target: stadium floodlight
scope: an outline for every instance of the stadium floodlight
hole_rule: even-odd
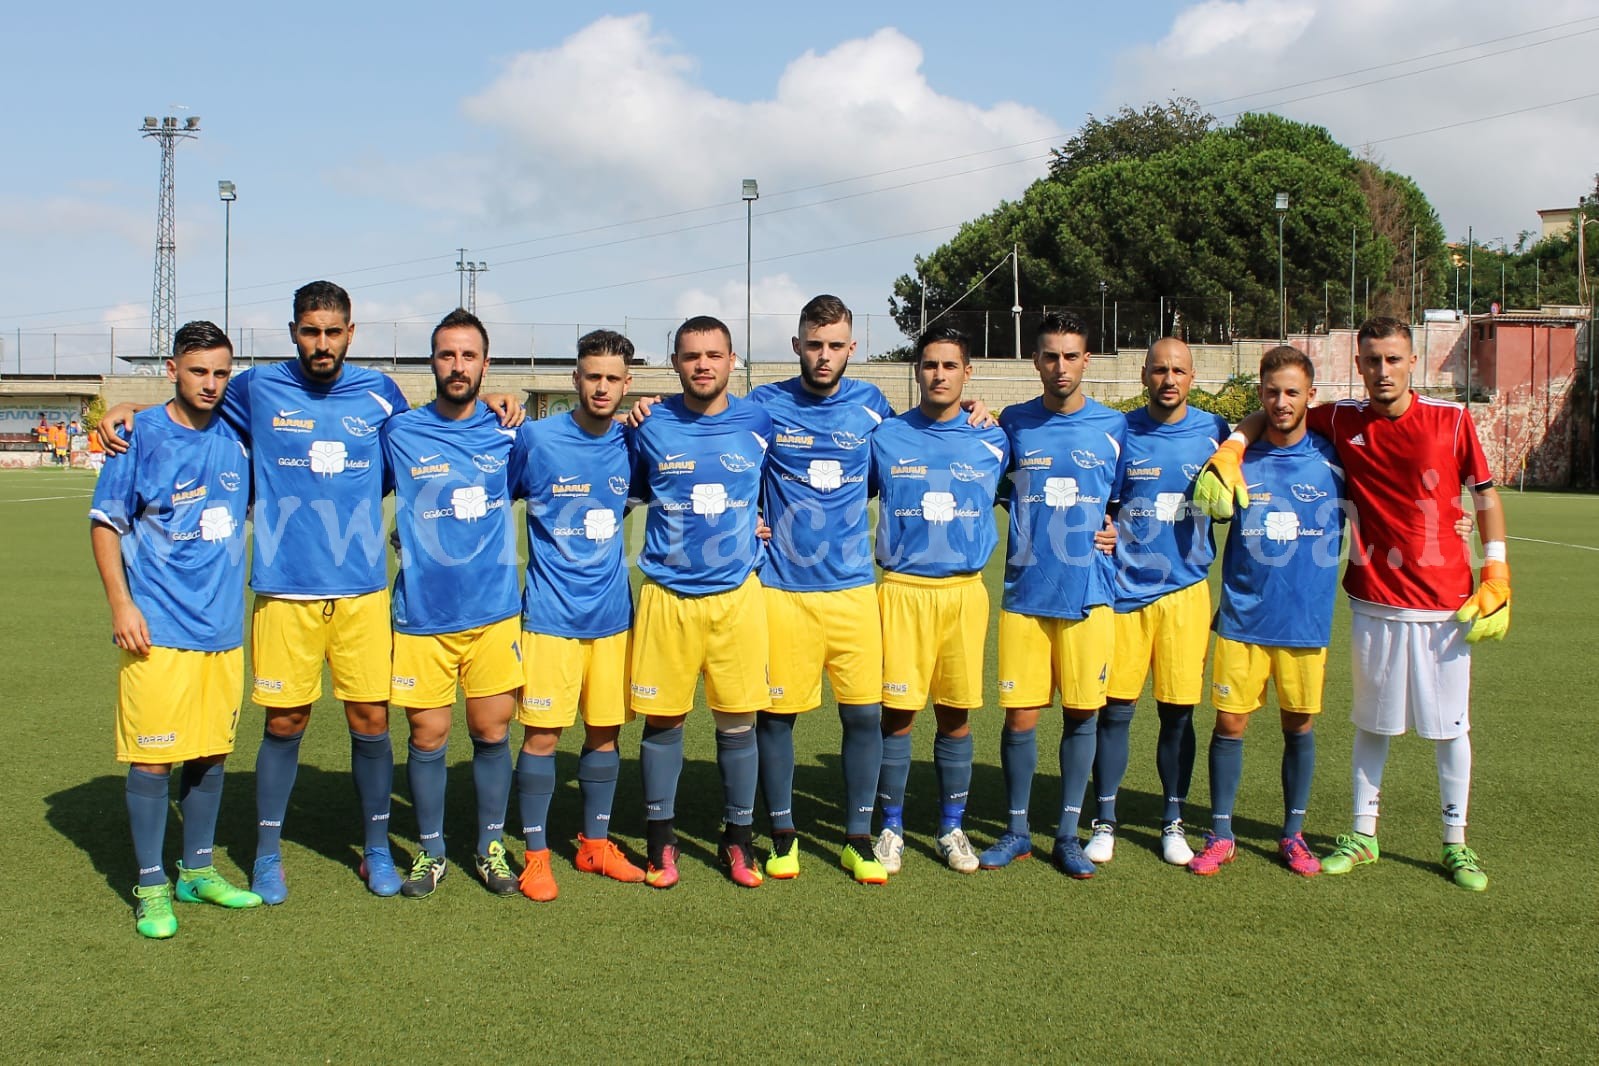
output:
[[[1284,220],[1289,207],[1289,194],[1285,192],[1277,192],[1275,196],[1275,209],[1278,215],[1279,261],[1279,298],[1280,326],[1279,337],[1285,344],[1287,337],[1287,314],[1285,296],[1283,240]]]
[[[157,118],[153,116],[145,116],[143,120],[143,129],[152,130],[158,128],[159,123]]]
[[[752,362],[753,358],[752,343],[752,211],[753,203],[759,196],[757,179],[745,178],[742,182],[741,197],[746,204],[747,221],[746,234],[746,340],[744,358],[746,374],[746,396],[752,389]]]
[[[199,116],[190,116],[185,119],[185,129],[190,130],[198,130],[201,121]]]
[[[232,181],[220,180],[218,184],[218,194],[225,207],[224,289],[224,334],[229,331],[230,291],[231,225],[231,204],[237,200],[236,184]]]

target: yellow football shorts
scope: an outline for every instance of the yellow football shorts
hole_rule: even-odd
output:
[[[1114,614],[1110,606],[1094,606],[1081,621],[1000,612],[998,637],[999,701],[1002,708],[1030,709],[1050,706],[1058,689],[1063,707],[1078,710],[1097,710],[1105,704],[1106,686],[1114,636]]]
[[[1114,616],[1114,649],[1107,687],[1108,699],[1136,701],[1153,666],[1154,694],[1156,701],[1185,705],[1196,705],[1203,695],[1203,679],[1211,622],[1210,596],[1206,580],[1172,592],[1135,611]]]
[[[116,759],[123,763],[165,764],[232,752],[243,691],[244,654],[241,648],[216,653],[154,646],[145,659],[122,650],[118,683],[119,696],[116,718]]]
[[[1217,711],[1247,715],[1264,705],[1268,679],[1275,682],[1279,707],[1284,713],[1321,714],[1327,649],[1269,646],[1240,642],[1218,636],[1214,650],[1212,699]]]
[[[928,578],[885,571],[878,591],[883,643],[882,703],[886,709],[920,711],[930,699],[936,704],[959,709],[975,709],[983,706],[983,665],[989,616],[989,598],[979,573],[939,578]]]
[[[764,590],[770,638],[770,709],[780,713],[801,713],[820,706],[824,667],[838,703],[864,706],[880,701],[882,688],[882,633],[877,594],[871,584],[843,590],[798,592],[768,588]]]
[[[262,707],[289,708],[312,704],[322,696],[322,665],[325,660],[331,668],[335,698],[355,702],[383,702],[388,698],[392,648],[389,591],[382,589],[364,595],[331,599],[294,600],[256,594],[251,615],[252,658],[254,674],[253,701]]]
[[[523,679],[519,618],[514,616],[494,623],[448,634],[416,635],[395,632],[390,702],[413,710],[453,706],[458,685],[469,699],[519,690]]]
[[[563,728],[573,725],[580,710],[586,726],[613,726],[626,724],[634,717],[627,700],[632,635],[626,631],[606,637],[585,639],[522,631],[523,689],[517,719],[523,725],[539,728]]]
[[[633,633],[630,692],[633,712],[644,715],[681,716],[693,710],[696,679],[704,676],[706,701],[713,710],[729,713],[750,713],[770,708],[767,662],[769,644],[765,597],[759,581],[752,573],[739,588],[697,597],[679,595],[650,580],[640,588]]]

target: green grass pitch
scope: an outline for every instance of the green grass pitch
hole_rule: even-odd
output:
[[[550,905],[490,897],[471,876],[469,744],[459,726],[451,750],[450,877],[431,900],[374,899],[356,878],[356,820],[343,715],[328,698],[315,710],[286,832],[287,905],[241,913],[184,905],[177,939],[150,943],[135,935],[129,904],[133,865],[111,728],[116,662],[86,535],[89,474],[28,470],[0,474],[0,688],[3,716],[0,996],[10,1059],[165,1058],[180,1061],[393,1061],[414,1053],[430,1058],[878,1061],[973,1059],[1522,1061],[1590,1059],[1599,1030],[1594,853],[1595,701],[1585,677],[1599,593],[1599,497],[1507,493],[1512,548],[1516,619],[1508,642],[1476,653],[1473,839],[1493,882],[1482,896],[1455,889],[1439,872],[1436,781],[1431,746],[1411,736],[1395,743],[1385,784],[1382,862],[1343,878],[1295,879],[1272,858],[1280,805],[1277,728],[1268,708],[1250,732],[1237,822],[1242,854],[1219,878],[1200,879],[1158,861],[1152,704],[1137,715],[1118,858],[1087,883],[1066,880],[1044,861],[1056,808],[1058,716],[1045,716],[1034,803],[1035,859],[1004,871],[961,877],[932,857],[931,722],[919,723],[907,815],[912,830],[904,872],[884,888],[856,887],[838,867],[838,722],[830,704],[799,723],[796,802],[804,860],[802,877],[749,891],[731,886],[713,866],[719,789],[708,717],[691,716],[679,816],[685,847],[682,885],[665,893],[579,875],[572,869],[577,731],[564,738],[552,827],[562,896]],[[1308,834],[1319,851],[1349,822],[1347,612],[1339,608]],[[260,713],[245,705],[218,836],[218,865],[241,876],[253,853],[253,767]],[[981,848],[1003,827],[997,710],[974,717],[978,760],[967,827]],[[642,842],[635,724],[626,730],[616,835],[636,855]],[[1188,817],[1195,840],[1207,819],[1208,708],[1197,712],[1200,752]],[[399,860],[414,854],[415,828],[400,766],[392,825]]]

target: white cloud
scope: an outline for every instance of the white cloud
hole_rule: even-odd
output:
[[[787,274],[755,278],[750,290],[751,350],[756,361],[781,361],[794,358],[790,342],[797,324],[798,311],[814,293],[807,292]],[[700,314],[709,314],[724,320],[732,330],[734,349],[745,355],[745,287],[741,280],[726,282],[711,290],[695,288],[683,292],[677,299],[675,309],[682,318]]]
[[[1160,43],[1131,50],[1118,62],[1119,78],[1106,89],[1109,107],[1165,99],[1175,93],[1193,97],[1221,117],[1243,110],[1268,110],[1327,127],[1336,139],[1357,149],[1369,142],[1386,167],[1413,177],[1430,198],[1451,237],[1464,237],[1469,224],[1479,236],[1514,239],[1520,230],[1537,228],[1537,209],[1568,204],[1592,186],[1595,164],[1590,146],[1599,138],[1599,113],[1590,102],[1564,105],[1416,136],[1400,136],[1593,92],[1591,56],[1599,27],[1592,4],[1569,0],[1513,8],[1488,0],[1205,0],[1178,13]],[[1576,20],[1586,21],[1538,35],[1517,37],[1467,51],[1415,58]],[[1365,73],[1305,85],[1314,79],[1375,67]],[[1376,83],[1336,93],[1327,91],[1366,82]],[[1439,66],[1411,77],[1392,76]],[[1519,48],[1546,38],[1554,43]]]

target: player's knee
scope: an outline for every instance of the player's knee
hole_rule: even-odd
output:
[[[1223,737],[1234,739],[1242,738],[1245,734],[1249,719],[1249,715],[1218,711],[1216,718],[1215,733]]]
[[[353,731],[370,735],[388,731],[388,703],[376,703],[347,701],[345,706],[348,723]]]
[[[1133,719],[1135,704],[1128,701],[1110,700],[1100,712],[1100,719],[1103,724],[1122,725],[1130,724]]]
[[[1281,713],[1282,729],[1285,734],[1297,735],[1307,733],[1312,730],[1315,716],[1307,713],[1289,712],[1285,711]]]
[[[536,756],[546,756],[554,754],[562,730],[556,729],[528,726],[525,729],[522,749],[525,753]],[[591,741],[587,746],[594,747]]]
[[[752,712],[737,713],[713,711],[713,715],[716,731],[720,733],[737,734],[746,732],[754,728],[756,723],[756,714]]]

